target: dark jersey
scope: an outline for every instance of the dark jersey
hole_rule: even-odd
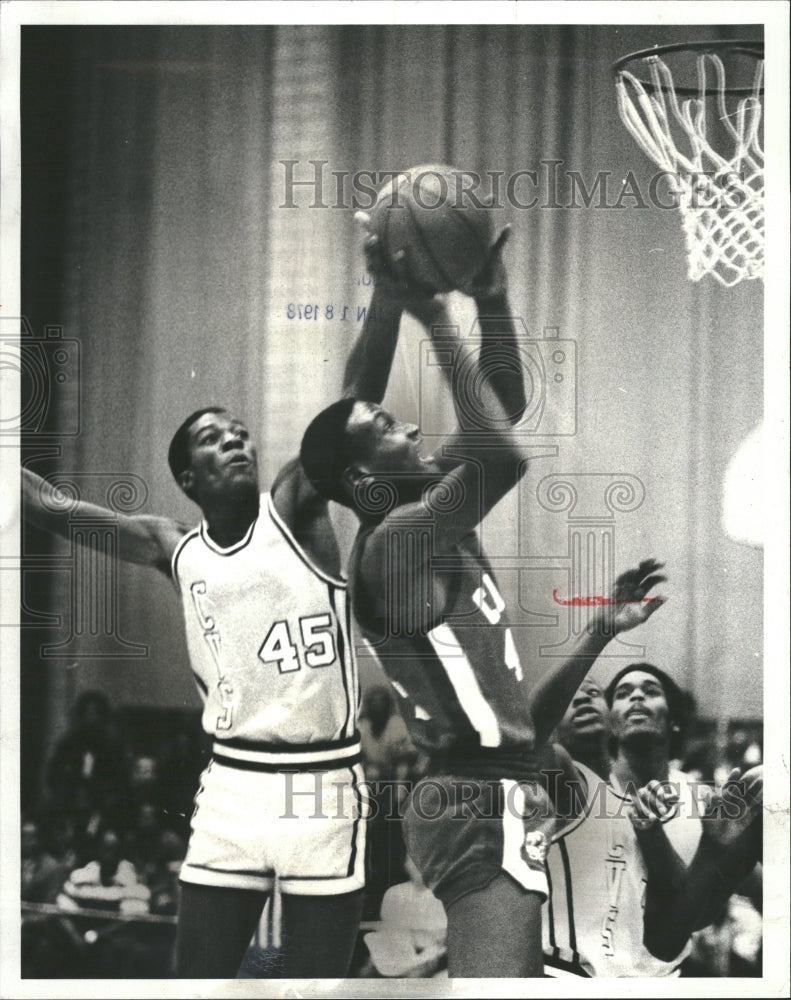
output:
[[[353,606],[360,629],[379,659],[399,699],[400,709],[416,745],[431,755],[455,750],[472,755],[477,750],[533,749],[534,730],[527,697],[527,687],[503,600],[488,562],[478,551],[478,539],[474,534],[452,553],[422,564],[415,554],[430,541],[421,532],[395,529],[388,540],[385,601],[377,605],[359,578],[359,563],[372,528],[360,531],[352,555],[350,577],[353,582]]]

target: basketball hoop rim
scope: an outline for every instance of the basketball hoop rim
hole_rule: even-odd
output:
[[[760,41],[751,41],[743,39],[734,40],[715,40],[675,43],[652,47],[636,51],[621,58],[612,64],[612,72],[617,81],[626,70],[630,63],[656,56],[662,56],[669,53],[689,51],[715,54],[719,51],[728,50],[742,53],[757,59],[764,59],[764,43]],[[762,96],[764,92],[763,86],[757,91],[752,87],[725,87],[725,94],[740,96],[757,94]],[[680,87],[674,85],[673,89],[678,96],[698,96],[700,92],[697,87]],[[657,90],[652,80],[639,79],[644,89]],[[716,87],[706,87],[705,91],[706,97],[719,93]],[[668,87],[662,85],[659,89],[669,91]]]

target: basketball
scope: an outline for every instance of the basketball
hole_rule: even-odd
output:
[[[370,231],[378,237],[381,253],[389,266],[401,251],[406,252],[402,266],[411,282],[428,291],[436,293],[462,288],[479,273],[485,263],[494,240],[494,223],[491,209],[479,207],[464,189],[464,173],[447,165],[423,165],[414,167],[392,179],[382,188],[371,214]]]

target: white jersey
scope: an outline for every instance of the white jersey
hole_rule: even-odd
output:
[[[575,762],[584,796],[588,804],[583,814],[556,833],[548,858],[550,893],[543,924],[543,947],[547,975],[552,975],[553,968],[583,976],[610,977],[658,977],[675,975],[690,946],[670,963],[654,958],[643,944],[643,913],[645,904],[646,870],[628,813],[631,800],[584,766]],[[690,864],[698,845],[702,829],[698,805],[684,773],[672,771],[668,780],[678,784],[681,799],[677,812],[664,825],[669,840],[685,866]]]
[[[241,541],[224,550],[211,539],[205,522],[183,537],[172,558],[173,577],[182,598],[190,663],[204,703],[202,721],[205,731],[215,737],[215,751],[236,759],[239,766],[256,764],[276,766],[286,753],[288,762],[323,764],[343,748],[342,758],[359,749],[356,716],[359,705],[358,675],[350,638],[350,614],[345,581],[331,577],[311,562],[276,511],[269,493],[261,496],[260,514]]]

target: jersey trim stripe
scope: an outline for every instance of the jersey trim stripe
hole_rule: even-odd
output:
[[[226,548],[220,546],[211,539],[206,521],[202,521],[199,527],[200,537],[210,550],[219,555],[225,557],[232,555],[244,548],[250,543],[258,518],[256,518],[249,527],[243,538],[238,542]]]
[[[553,886],[549,867],[547,864],[546,873],[547,881],[549,890],[547,903],[548,919],[548,931],[549,943],[556,957],[559,954],[556,942],[555,931],[555,923],[553,903]]]
[[[314,563],[296,540],[290,530],[276,510],[271,494],[267,494],[266,498],[268,511],[273,522],[279,529],[287,542],[293,550],[300,558],[318,577],[326,582],[342,589],[346,589],[347,581],[342,578],[337,578],[326,572]]]
[[[215,741],[218,747],[224,750],[229,748],[233,750],[247,751],[261,755],[273,754],[280,755],[312,753],[319,751],[330,751],[356,747],[359,743],[359,733],[356,732],[348,738],[301,743],[275,743],[252,740],[241,737],[233,737]]]
[[[223,876],[227,874],[234,876],[248,876],[256,878],[273,878],[275,874],[274,870],[265,870],[267,871],[253,870],[235,869],[230,872],[225,872],[223,869],[215,868],[209,865],[194,862],[190,862],[188,868],[211,872],[219,876]],[[186,880],[186,885],[192,885],[192,882]],[[179,882],[185,881],[179,878]]]
[[[348,601],[344,592],[344,607],[339,611],[336,600],[337,588],[332,585],[328,585],[328,595],[337,623],[337,630],[336,645],[340,664],[342,681],[346,698],[346,716],[342,728],[342,732],[345,736],[349,736],[349,731],[354,729],[356,713],[355,703],[356,699],[353,670],[348,669],[353,660],[353,653],[347,632],[344,626],[348,609]]]
[[[213,759],[217,764],[239,770],[269,773],[277,773],[283,771],[306,772],[333,770],[338,769],[341,763],[345,766],[351,766],[360,762],[362,758],[361,752],[342,759],[335,757],[327,757],[313,761],[289,760],[282,759],[278,762],[267,762],[230,756],[220,752],[216,749],[217,744],[214,744]]]
[[[577,773],[581,787],[584,786],[585,800],[585,804],[580,806],[580,811],[578,815],[566,825],[556,831],[552,837],[552,843],[556,844],[572,832],[587,819],[592,805],[590,800],[591,788],[591,784],[589,778],[583,771],[577,761],[572,761]]]
[[[352,709],[349,721],[349,731],[353,733],[356,729],[356,721],[360,708],[360,693],[359,670],[357,660],[356,651],[353,645],[353,630],[351,610],[351,598],[345,601],[345,611],[346,633],[348,644],[351,675]]]
[[[181,588],[178,576],[177,569],[178,560],[186,544],[193,538],[198,537],[198,528],[194,528],[185,534],[179,541],[174,550],[171,560],[171,576],[178,592],[181,593]]]
[[[430,630],[427,635],[438,659],[442,665],[453,688],[457,699],[463,711],[480,737],[480,742],[483,747],[498,747],[501,743],[501,734],[495,713],[483,695],[470,662],[450,627],[444,623]]]
[[[354,873],[357,854],[357,844],[358,828],[362,814],[363,804],[358,785],[357,776],[353,767],[350,768],[352,788],[355,798],[357,810],[353,825],[350,860],[347,872],[347,876],[351,877]]]
[[[193,668],[192,672],[194,680],[204,701],[208,698],[209,691],[208,687],[198,673]]]
[[[346,673],[346,662],[343,629],[341,616],[338,614],[338,610],[336,602],[334,598],[334,588],[328,585],[328,595],[337,623],[337,632],[336,645],[338,656],[340,660],[341,677],[346,698],[346,715],[342,729],[345,735],[348,724],[350,713],[350,694],[348,680]]]
[[[233,746],[233,741],[214,740],[212,755],[222,763],[242,769],[275,771],[287,768],[313,770],[322,768],[337,769],[359,759],[361,750],[358,734],[352,739],[318,745],[272,745],[268,751],[246,747]]]
[[[577,963],[579,958],[577,949],[572,882],[571,869],[567,845],[561,840],[558,844],[562,860],[565,880],[567,913],[568,917],[568,926],[569,946],[573,954],[572,962]]]

